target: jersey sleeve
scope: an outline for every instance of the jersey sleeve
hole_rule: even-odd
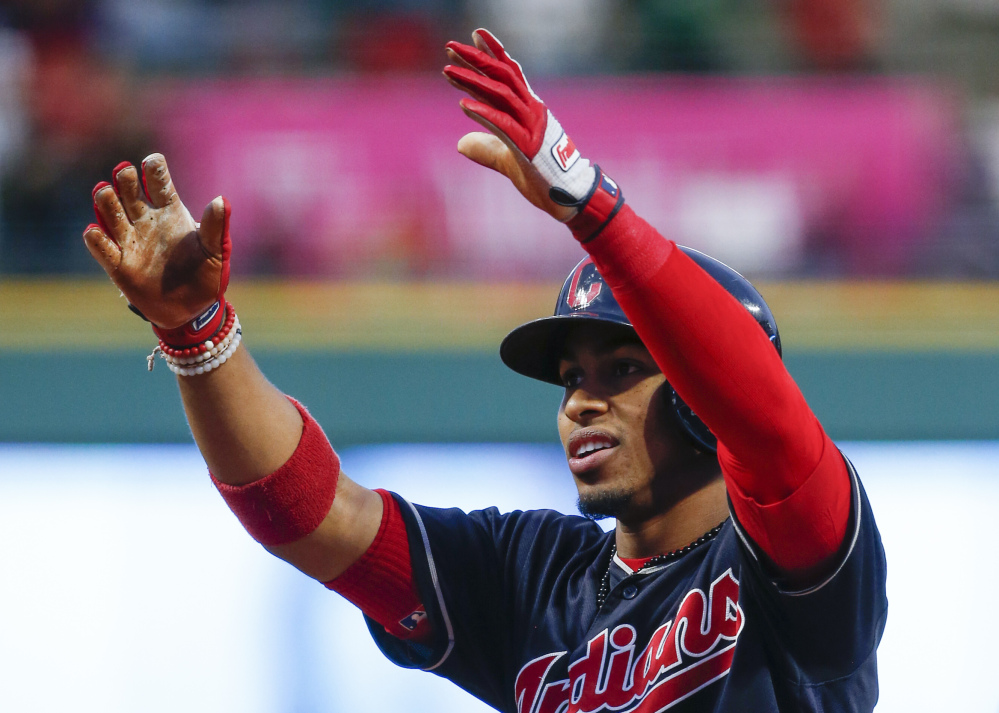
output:
[[[579,600],[565,605],[594,607],[596,591],[582,564],[591,565],[594,548],[604,547],[608,539],[593,522],[548,511],[501,513],[494,508],[471,512],[414,505],[396,495],[406,524],[415,580],[433,632],[432,640],[420,643],[393,637],[383,626],[366,617],[369,631],[384,655],[399,666],[427,670],[448,679],[486,703],[498,709],[510,709],[513,702],[514,649],[530,628],[530,622],[547,613],[546,599],[537,593],[553,589],[556,578],[575,577],[595,591],[580,591]],[[552,614],[563,618],[565,609]]]
[[[734,510],[771,560],[784,571],[807,575],[828,562],[844,540],[849,512],[849,481],[844,464],[769,340],[748,311],[684,253],[625,205],[598,235],[584,244],[641,338],[676,391],[718,438],[718,457]]]
[[[748,621],[752,620],[759,631],[773,672],[775,689],[785,699],[781,710],[858,710],[857,700],[877,700],[876,651],[885,627],[887,611],[885,554],[866,494],[851,465],[844,459],[850,476],[851,510],[847,532],[830,573],[805,589],[781,582],[772,569],[765,554],[748,535],[737,517],[733,520],[744,554],[743,583]]]

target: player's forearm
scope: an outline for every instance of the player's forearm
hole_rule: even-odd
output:
[[[307,425],[297,407],[263,375],[244,346],[240,346],[223,366],[206,374],[178,379],[185,410],[196,441],[225,498],[252,536],[274,554],[323,583],[335,579],[365,552],[373,540],[381,521],[381,501],[377,494],[356,484],[340,472],[338,460],[317,423],[309,416]]]
[[[844,461],[814,416],[763,330],[745,308],[687,256],[626,207],[597,238],[585,244],[629,319],[677,392],[718,438],[718,455],[735,512],[751,537],[792,581],[809,581],[838,550],[846,531],[849,514],[850,486]]]
[[[767,503],[784,498],[813,471],[823,451],[824,433],[768,338],[752,316],[712,278],[626,206],[598,237],[585,245],[615,293],[617,299],[664,372],[666,378],[727,449],[752,470],[766,470],[769,474],[755,494]]]
[[[297,409],[279,390],[270,383],[256,365],[245,346],[240,346],[224,366],[207,374],[191,377],[178,377],[179,387],[188,421],[196,442],[212,473],[219,481],[232,485],[243,485],[259,479],[275,471],[289,459],[296,449],[302,434],[303,421]]]
[[[242,332],[232,305],[225,299],[232,246],[229,230],[231,207],[222,196],[208,204],[198,224],[180,199],[162,154],[152,154],[141,163],[141,171],[125,161],[114,169],[111,183],[99,182],[93,194],[97,222],[84,230],[84,239],[90,252],[127,299],[131,308],[150,322],[159,339],[161,353],[177,377],[190,428],[220,491],[249,533],[261,544],[322,582],[335,578],[362,555],[374,539],[381,520],[382,503],[378,495],[340,476],[340,462],[317,421],[268,382],[241,343]]]

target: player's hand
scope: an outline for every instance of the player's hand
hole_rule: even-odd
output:
[[[83,234],[89,251],[127,298],[131,306],[152,323],[161,338],[180,329],[173,343],[178,343],[207,325],[195,323],[193,330],[187,325],[221,301],[228,283],[231,246],[229,235],[230,206],[224,198],[218,197],[205,208],[200,224],[195,221],[177,194],[163,154],[154,153],[142,162],[142,186],[138,169],[124,162],[114,170],[113,184],[99,183],[92,194],[99,225],[91,224]]]
[[[531,88],[519,63],[509,56],[498,39],[485,29],[479,29],[472,33],[474,47],[451,41],[446,46],[446,53],[451,63],[442,70],[450,83],[471,96],[459,102],[465,113],[492,133],[473,132],[463,137],[458,144],[458,151],[473,161],[504,174],[531,203],[563,222],[577,214],[594,189],[599,170],[582,157],[551,112]]]

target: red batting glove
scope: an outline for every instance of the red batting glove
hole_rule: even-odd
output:
[[[478,29],[473,34],[474,47],[451,41],[445,46],[448,56],[454,64],[444,67],[444,73],[449,82],[472,97],[461,100],[460,105],[468,116],[488,129],[492,134],[471,133],[459,142],[459,151],[474,161],[505,174],[529,201],[558,219],[571,225],[578,238],[577,224],[585,223],[583,239],[591,239],[619,208],[623,201],[618,186],[582,156],[552,113],[531,88],[519,63],[508,55],[502,44],[486,29]]]
[[[130,308],[152,323],[154,332],[169,346],[183,348],[201,343],[213,336],[226,321],[224,294],[228,285],[231,242],[229,232],[230,204],[220,196],[206,207],[200,224],[195,222],[175,191],[164,156],[153,153],[143,161],[141,189],[138,170],[127,162],[119,164],[113,172],[113,184],[100,182],[93,191],[94,206],[98,222],[87,227],[83,236],[88,249],[129,301]]]

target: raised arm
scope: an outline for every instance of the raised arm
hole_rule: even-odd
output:
[[[194,351],[211,339],[231,347],[213,359],[209,355],[181,355],[170,361],[201,359],[200,365],[181,366],[182,370],[207,372],[176,377],[191,430],[219,489],[253,535],[272,552],[323,583],[335,579],[369,548],[381,524],[382,500],[377,493],[357,485],[339,471],[339,463],[321,430],[308,414],[267,381],[250,356],[225,296],[229,275],[229,204],[219,196],[206,207],[200,223],[196,223],[176,192],[164,156],[154,153],[142,163],[142,177],[133,165],[124,163],[115,168],[113,184],[99,183],[93,193],[98,224],[89,225],[83,236],[88,249],[128,300],[131,308],[149,321],[164,348]]]
[[[464,112],[491,132],[469,134],[460,140],[458,150],[472,160],[506,175],[530,202],[566,224],[594,260],[630,320],[673,387],[719,438],[719,459],[733,506],[743,526],[782,572],[798,582],[811,579],[839,551],[849,520],[850,486],[844,461],[807,405],[763,331],[743,307],[702,270],[626,205],[620,188],[596,166],[587,161],[525,79],[521,68],[487,30],[473,33],[474,46],[450,43],[447,51],[453,64],[443,70],[449,81],[472,97],[460,100]]]

